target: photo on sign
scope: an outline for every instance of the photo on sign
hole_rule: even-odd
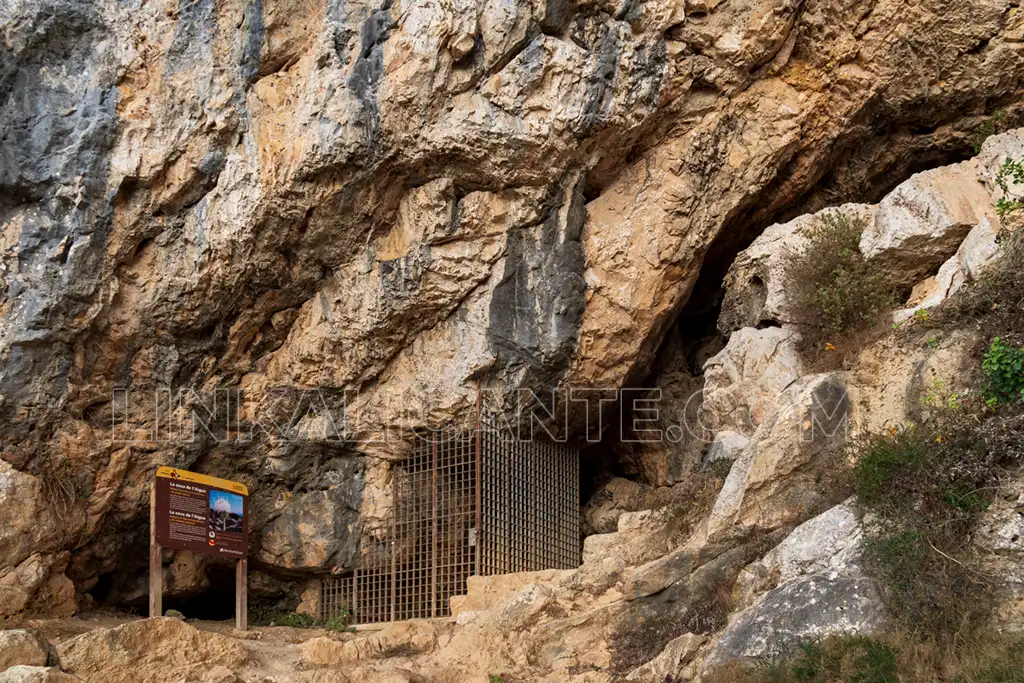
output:
[[[210,490],[209,495],[209,523],[211,531],[242,533],[243,529],[243,498],[239,495],[222,491]]]

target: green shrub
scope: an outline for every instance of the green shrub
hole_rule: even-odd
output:
[[[1002,217],[1021,208],[1021,196],[1011,193],[1010,184],[1024,184],[1024,159],[1018,160],[1007,158],[997,172],[995,182],[1003,192],[1003,196],[996,203],[995,207],[998,215]]]
[[[347,632],[356,630],[350,624],[350,615],[348,611],[343,609],[340,614],[321,620],[317,625],[327,630],[337,632]]]
[[[1012,124],[1008,120],[1007,112],[1004,110],[995,111],[991,116],[978,126],[974,130],[971,136],[971,144],[975,155],[979,154],[985,140],[992,135],[1000,133],[1012,128]]]
[[[995,337],[984,355],[982,366],[986,380],[985,393],[990,405],[1001,403],[1010,403],[1024,398],[1024,347],[1013,347],[999,337]]]
[[[865,224],[862,219],[839,212],[831,212],[820,216],[806,234],[808,242],[803,251],[789,254],[785,275],[785,283],[800,321],[816,321],[801,333],[806,352],[821,351],[827,345],[830,350],[850,338],[850,333],[876,327],[896,302],[894,292],[883,273],[865,260],[859,249],[859,243]]]
[[[932,422],[909,429],[895,430],[889,434],[870,440],[854,468],[854,488],[862,505],[882,521],[893,522],[909,517],[928,520],[946,527],[969,521],[969,516],[987,507],[979,492],[988,492],[1001,473],[995,454],[990,454],[989,445],[974,431],[981,419],[971,408],[941,409],[938,418]]]
[[[315,624],[315,619],[310,615],[291,612],[292,613],[282,613],[273,618],[271,625],[276,626],[299,628],[312,628]]]
[[[350,625],[350,613],[344,609],[340,614],[324,619],[317,619],[310,615],[281,610],[278,606],[263,604],[265,605],[250,605],[249,612],[249,623],[255,626],[267,627],[320,628],[336,632],[355,631]]]

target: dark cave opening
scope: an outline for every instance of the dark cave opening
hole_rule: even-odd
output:
[[[808,181],[800,158],[791,161],[789,167],[780,171],[777,179],[733,214],[707,248],[696,283],[661,340],[655,358],[636,385],[650,387],[660,386],[668,375],[688,374],[702,385],[703,365],[712,350],[720,349],[728,340],[717,331],[717,321],[724,297],[724,279],[735,258],[771,225],[786,222],[800,215],[851,202],[876,203],[915,173],[971,159],[976,153],[967,111],[965,121],[943,126],[918,126],[887,121],[883,111],[864,111],[862,133],[839,140],[829,152],[828,168],[816,179]],[[614,477],[659,487],[636,462],[644,456],[629,441],[632,412],[628,406],[615,408],[620,417],[602,435],[601,442],[581,447],[580,500],[583,506]],[[709,444],[703,444],[697,463],[701,462]],[[776,196],[793,196],[787,203],[779,203]],[[805,184],[795,193],[794,183]]]
[[[87,592],[90,597],[94,600],[96,604],[102,604],[106,603],[111,595],[116,583],[116,577],[114,573],[110,572],[100,575],[92,589]]]
[[[612,479],[619,478],[654,487],[676,484],[682,472],[666,472],[666,480],[653,479],[643,463],[650,452],[683,448],[694,458],[700,459],[709,445],[697,442],[694,428],[696,403],[689,400],[693,392],[699,390],[705,360],[724,346],[725,339],[717,330],[717,321],[723,298],[721,288],[710,301],[693,302],[692,308],[687,306],[668,329],[644,381],[635,384],[619,403],[613,406],[614,419],[609,420],[599,442],[580,445],[580,501],[583,506]],[[649,442],[650,436],[638,435],[637,427],[654,427],[662,435]],[[647,410],[653,405],[657,405],[658,417],[656,425],[647,421],[654,415]],[[681,442],[675,440],[678,434],[685,435]],[[682,382],[677,383],[671,378],[680,378]]]
[[[186,618],[213,621],[223,621],[235,619],[235,570],[233,564],[214,563],[206,566],[206,577],[209,583],[208,587],[199,593],[183,596],[164,595],[163,606],[165,611],[173,609],[182,613]]]

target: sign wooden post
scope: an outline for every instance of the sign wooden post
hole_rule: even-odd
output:
[[[150,493],[150,542],[149,565],[149,617],[155,617],[162,616],[162,558],[160,545],[157,540],[156,523],[156,486],[155,482],[151,484]]]
[[[167,467],[159,467],[151,489],[150,563],[150,590],[149,609],[151,617],[162,615],[162,570],[161,551],[164,547],[235,559],[236,563],[236,628],[244,631],[247,627],[247,554],[248,532],[248,489],[240,483]]]
[[[236,560],[236,597],[235,601],[236,617],[236,629],[243,631],[247,631],[247,558]]]

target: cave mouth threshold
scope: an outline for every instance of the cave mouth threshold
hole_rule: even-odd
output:
[[[416,440],[411,456],[393,467],[391,517],[379,533],[362,537],[358,565],[349,575],[322,578],[315,610],[320,620],[343,617],[358,625],[451,616],[453,598],[466,594],[468,577],[578,567],[582,558],[579,537],[579,452],[575,444],[539,438],[525,440],[504,422],[483,412],[476,428],[450,434],[434,434]]]

